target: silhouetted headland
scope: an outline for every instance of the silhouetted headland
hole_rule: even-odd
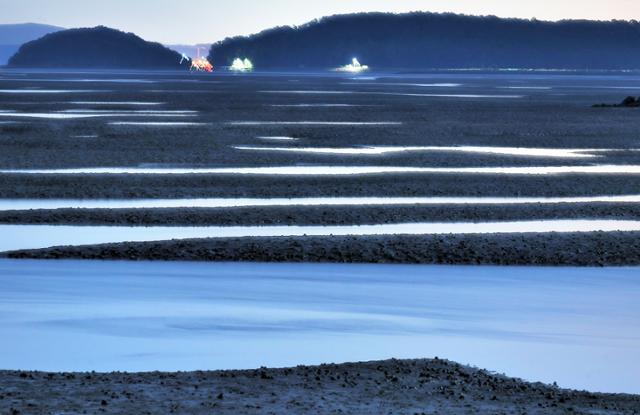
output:
[[[331,16],[296,27],[276,27],[251,36],[229,38],[212,45],[209,60],[219,65],[229,65],[235,57],[248,57],[261,69],[279,68],[318,69],[334,68],[349,63],[354,56],[374,69],[403,69],[508,68],[595,70],[640,69],[640,23],[633,21],[599,21],[571,20],[555,22],[448,14],[420,13],[398,14],[364,13]]]
[[[66,30],[47,35],[37,40],[26,43],[19,50],[9,61],[9,67],[38,68],[89,68],[112,69],[176,69],[180,68],[181,55],[157,43],[148,42],[131,33],[127,33],[105,27],[101,26],[93,28],[85,28]]]

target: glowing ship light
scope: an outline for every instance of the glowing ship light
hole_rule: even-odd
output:
[[[234,71],[243,72],[249,72],[253,70],[254,69],[254,65],[253,64],[249,59],[245,58],[244,60],[240,58],[235,58],[230,68],[230,70]]]
[[[353,58],[352,63],[341,67],[336,69],[338,71],[343,72],[347,72],[356,73],[363,72],[369,70],[369,66],[360,64],[360,63],[357,58]]]
[[[190,71],[201,72],[207,72],[211,73],[214,69],[213,65],[205,58],[200,56],[200,48],[197,48],[197,57],[194,59],[189,58],[186,54],[182,53],[180,64],[183,64],[183,62],[191,62]]]
[[[192,60],[191,65],[191,70],[193,71],[204,72],[213,72],[213,66],[206,58],[202,57]]]

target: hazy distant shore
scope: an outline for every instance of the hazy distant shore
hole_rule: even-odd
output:
[[[459,414],[467,413],[542,414],[592,413],[605,414],[634,414],[640,410],[640,396],[592,393],[567,390],[539,383],[530,383],[443,360],[391,360],[386,361],[278,369],[231,371],[160,373],[51,373],[16,371],[0,371],[0,412],[11,414],[48,413],[135,413],[158,414],[174,413],[191,414],[263,414],[267,413],[314,414],[356,413],[361,414],[431,414],[436,413]]]
[[[263,237],[204,239],[62,247],[4,253],[4,257],[26,259],[87,259],[120,260],[229,261],[284,262],[385,263],[447,264],[468,265],[478,264],[495,265],[551,265],[574,266],[623,266],[640,265],[640,232],[597,232],[593,233],[573,233],[470,235],[381,236],[285,237],[271,238]]]

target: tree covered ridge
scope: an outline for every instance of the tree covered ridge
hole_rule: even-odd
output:
[[[543,68],[566,69],[640,69],[640,24],[636,21],[603,21],[569,20],[555,22],[518,19],[505,19],[492,16],[474,16],[415,12],[406,14],[368,13],[329,16],[295,27],[276,27],[254,35],[229,38],[212,45],[208,58],[218,65],[227,65],[236,57],[247,57],[253,60],[258,68],[307,68],[325,69],[347,64],[353,56],[374,68],[442,69],[447,68]]]
[[[77,68],[154,68],[165,69],[178,68],[181,56],[176,52],[169,49],[158,43],[146,41],[132,33],[127,33],[102,26],[92,28],[84,28],[65,30],[49,34],[39,39],[24,44],[9,61],[9,66],[18,67]]]

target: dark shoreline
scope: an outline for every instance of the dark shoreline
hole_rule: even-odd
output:
[[[530,220],[583,219],[640,220],[640,205],[635,203],[560,203],[554,204],[497,205],[403,205],[375,206],[357,205],[335,206],[273,206],[218,208],[165,208],[143,209],[71,209],[6,211],[0,212],[0,224],[96,225],[167,226],[201,226],[208,225],[231,226],[304,225],[356,225],[425,222],[492,222]]]
[[[299,366],[295,368],[164,373],[52,373],[21,371],[0,371],[0,412],[14,415],[42,413],[116,413],[160,414],[172,413],[191,414],[283,414],[334,414],[338,413],[359,414],[434,414],[502,413],[507,414],[636,414],[640,409],[640,396],[624,394],[608,394],[569,390],[539,383],[532,383],[443,360],[394,360],[314,366]]]
[[[361,263],[473,265],[583,266],[640,266],[640,232],[595,232],[591,233],[510,234],[478,235],[377,236],[321,237],[289,237],[269,238],[265,237],[200,239],[69,247],[56,247],[39,250],[29,250],[4,253],[0,256],[15,259],[63,259],[203,261],[231,262],[242,261],[258,262]]]

